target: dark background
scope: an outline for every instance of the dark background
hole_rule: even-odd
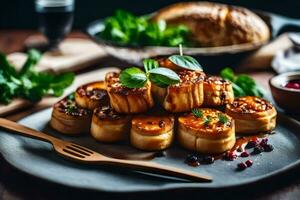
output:
[[[176,2],[180,2],[177,0],[76,0],[75,13],[75,19],[74,28],[84,28],[87,24],[93,20],[107,16],[112,15],[115,9],[122,8],[133,12],[137,14],[143,14],[151,12],[161,7]],[[0,11],[0,28],[25,29],[37,28],[37,18],[34,11],[34,0],[1,0]],[[272,12],[296,18],[300,18],[300,0],[219,0],[214,2],[219,2],[243,6],[254,9],[258,9]]]

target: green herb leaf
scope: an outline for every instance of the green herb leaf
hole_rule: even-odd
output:
[[[55,75],[36,71],[35,67],[41,56],[39,52],[35,50],[30,50],[28,53],[28,57],[20,72],[18,74],[13,67],[7,60],[5,55],[0,53],[0,103],[8,103],[14,98],[19,97],[27,99],[34,102],[40,100],[43,96],[48,95],[53,95],[58,96],[62,95],[65,88],[72,84],[74,77],[74,73],[67,73],[59,75]]]
[[[190,56],[173,55],[168,58],[172,63],[173,63],[180,67],[190,70],[201,70],[202,72],[202,67],[198,62],[197,60]]]
[[[129,12],[121,10],[117,10],[113,16],[109,17],[105,20],[105,27],[103,31],[98,34],[98,36],[104,39],[116,42],[122,45],[130,45],[141,46],[145,45],[150,46],[178,46],[179,44],[188,45],[188,34],[190,33],[187,27],[182,25],[167,26],[166,22],[162,20],[157,22],[154,22],[149,19],[149,17],[141,16],[142,17],[135,16]]]
[[[232,83],[234,94],[235,97],[246,96],[254,96],[263,97],[263,93],[261,89],[260,88],[250,76],[242,74],[237,76],[234,74],[233,70],[229,68],[224,68],[220,73],[221,77],[228,80],[232,82]]]
[[[200,109],[196,108],[193,108],[192,110],[192,114],[196,117],[198,118],[202,118],[203,117],[203,113]]]
[[[36,51],[38,50],[32,49],[30,51],[29,49],[27,56],[28,54],[27,59],[22,68],[19,74],[21,76],[32,71],[34,71],[34,68],[36,64],[37,64],[41,57],[41,56],[40,52]]]
[[[223,114],[218,114],[218,118],[219,120],[222,124],[226,124],[229,120],[227,116]]]
[[[167,87],[167,86],[175,84],[180,82],[180,77],[173,71],[167,68],[159,67],[160,68],[155,68],[150,70],[149,73],[149,78],[151,82],[161,87]]]
[[[120,81],[123,86],[130,88],[139,88],[144,87],[147,81],[147,77],[145,73],[141,70],[140,69],[135,67],[130,67],[132,68],[128,68],[122,71],[120,75]]]
[[[227,67],[228,68],[224,68],[220,73],[220,76],[225,79],[230,80],[228,81],[234,82],[235,80],[235,75],[232,69]]]
[[[152,59],[144,59],[143,62],[144,68],[146,73],[147,73],[151,70],[159,67],[159,64],[156,60]]]
[[[204,125],[207,126],[211,123],[212,119],[212,117],[211,116],[207,116],[204,120]]]

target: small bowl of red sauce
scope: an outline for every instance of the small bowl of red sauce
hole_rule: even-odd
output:
[[[269,80],[269,84],[271,89],[272,95],[277,105],[281,108],[292,113],[300,113],[300,71],[298,72],[289,72],[278,75],[273,77]]]

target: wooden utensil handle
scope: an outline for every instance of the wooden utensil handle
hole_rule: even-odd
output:
[[[209,176],[201,175],[197,173],[170,166],[166,166],[158,163],[141,161],[129,160],[113,159],[109,159],[104,161],[100,161],[101,164],[105,163],[106,164],[110,164],[115,166],[119,166],[133,169],[139,171],[151,172],[156,174],[167,175],[174,177],[182,178],[199,182],[211,182],[212,178]]]
[[[52,143],[57,139],[51,136],[38,131],[34,130],[12,121],[2,118],[0,118],[0,127],[10,130],[17,133],[21,135],[27,136],[32,138],[41,140]]]

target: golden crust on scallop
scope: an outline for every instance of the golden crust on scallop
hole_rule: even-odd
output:
[[[118,113],[108,106],[103,106],[105,107],[97,108],[95,109],[93,114],[91,128],[91,135],[97,140],[103,142],[115,142],[124,140],[129,137],[131,115],[125,115]]]
[[[139,113],[147,111],[149,108],[153,107],[154,103],[152,98],[151,89],[151,83],[147,82],[145,86],[141,88],[135,88],[133,89],[122,86],[119,79],[119,73],[112,72],[106,74],[105,83],[106,81],[107,91],[110,99],[110,103],[113,109],[120,113]]]
[[[210,76],[205,78],[203,85],[204,95],[204,106],[212,107],[221,106],[230,103],[232,103],[234,99],[234,94],[231,82],[221,78],[222,77],[214,76]]]
[[[196,151],[202,153],[206,153],[210,154],[221,153],[230,149],[234,146],[235,142],[235,131],[234,120],[229,116],[217,110],[208,108],[199,108],[198,111],[199,115],[197,117],[192,113],[187,114],[183,115],[178,118],[178,140],[181,145],[186,148],[190,150]]]
[[[92,110],[98,107],[105,106],[109,105],[109,98],[106,89],[106,85],[104,81],[96,81],[98,82],[94,82],[83,85],[77,88],[75,94],[75,100],[78,105],[84,108],[90,109]]]
[[[79,107],[74,100],[74,99],[69,96],[65,98],[54,104],[53,108],[52,115],[50,122],[51,127],[61,133],[68,134],[73,134],[88,133],[90,128],[92,113],[90,110],[83,108]]]
[[[177,3],[166,7],[158,11],[152,18],[155,21],[165,20],[169,25],[182,24],[188,27],[192,35],[191,39],[195,41],[198,45],[206,47],[214,47],[232,45],[246,43],[251,43],[262,44],[267,42],[270,37],[270,32],[266,23],[258,16],[256,14],[245,8],[235,7],[217,3],[205,2],[186,2],[182,3]]]
[[[180,83],[169,86],[165,88],[162,88],[152,83],[152,92],[154,96],[167,111],[175,113],[178,112],[185,112],[189,111],[193,108],[198,107],[202,105],[204,100],[203,93],[203,82],[205,75],[203,72],[199,71],[181,70],[177,72],[180,78]]]
[[[253,134],[263,132],[267,132],[273,130],[276,126],[276,121],[277,111],[271,103],[264,99],[258,97],[252,96],[248,96],[244,97],[240,97],[235,99],[232,103],[227,105],[225,112],[233,118],[235,119],[236,125],[236,133],[248,133]]]
[[[171,144],[173,139],[174,125],[174,117],[170,115],[163,115],[159,116],[155,115],[151,116],[145,115],[139,115],[134,117],[133,117],[131,125],[130,141],[133,146],[139,149],[146,150],[162,150],[168,148]]]

